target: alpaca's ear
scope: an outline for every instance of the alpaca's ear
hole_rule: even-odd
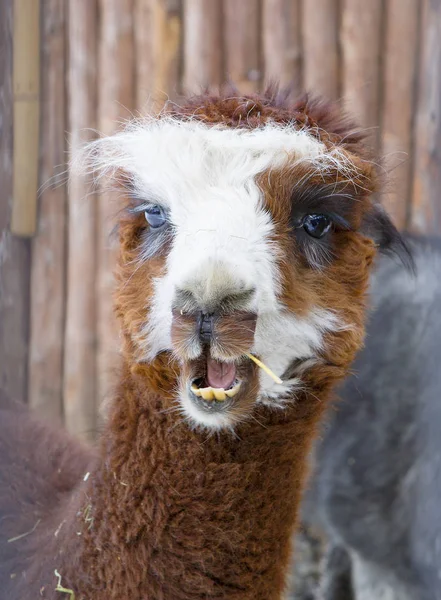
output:
[[[369,237],[375,242],[381,253],[391,253],[397,256],[408,270],[414,272],[415,268],[413,257],[409,246],[403,237],[392,222],[389,216],[382,206],[378,203],[373,203],[370,211],[365,215],[361,229],[362,233]]]

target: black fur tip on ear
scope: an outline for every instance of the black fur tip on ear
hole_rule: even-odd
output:
[[[416,267],[410,247],[392,222],[384,208],[379,203],[374,203],[371,210],[365,217],[362,228],[362,232],[373,240],[382,254],[392,254],[397,256],[407,270],[415,275]]]

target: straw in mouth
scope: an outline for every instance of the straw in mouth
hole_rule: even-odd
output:
[[[283,382],[275,373],[260,360],[258,358],[251,354],[246,354],[246,356],[254,362],[260,368],[268,375],[278,384],[282,384]]]

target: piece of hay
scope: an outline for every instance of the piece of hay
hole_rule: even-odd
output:
[[[276,375],[274,374],[272,370],[268,368],[265,364],[253,355],[251,354],[246,354],[246,356],[252,360],[259,367],[273,379],[277,384],[281,384],[283,383],[281,379]]]
[[[62,577],[57,570],[56,568],[54,572],[58,580],[57,587],[56,585],[55,591],[58,592],[69,594],[70,596],[69,600],[75,600],[75,594],[73,590],[71,589],[66,588],[61,585],[61,581]]]
[[[85,508],[83,512],[84,521],[88,524],[88,528],[89,530],[93,527],[94,518],[92,515],[92,505],[88,504]]]

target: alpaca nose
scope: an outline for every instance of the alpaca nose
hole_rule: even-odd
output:
[[[254,338],[257,319],[256,290],[254,286],[236,273],[224,263],[207,261],[194,271],[187,274],[175,288],[172,310],[171,339],[176,352],[186,359],[195,358],[200,355],[204,348],[210,347],[211,356],[218,360],[227,360],[250,351]]]
[[[228,264],[225,260],[206,260],[185,274],[181,281],[176,284],[173,305],[173,309],[194,315],[199,312],[209,315],[230,314],[237,311],[245,311],[254,309],[252,305],[256,290],[252,281],[247,277],[237,272],[237,266]]]

